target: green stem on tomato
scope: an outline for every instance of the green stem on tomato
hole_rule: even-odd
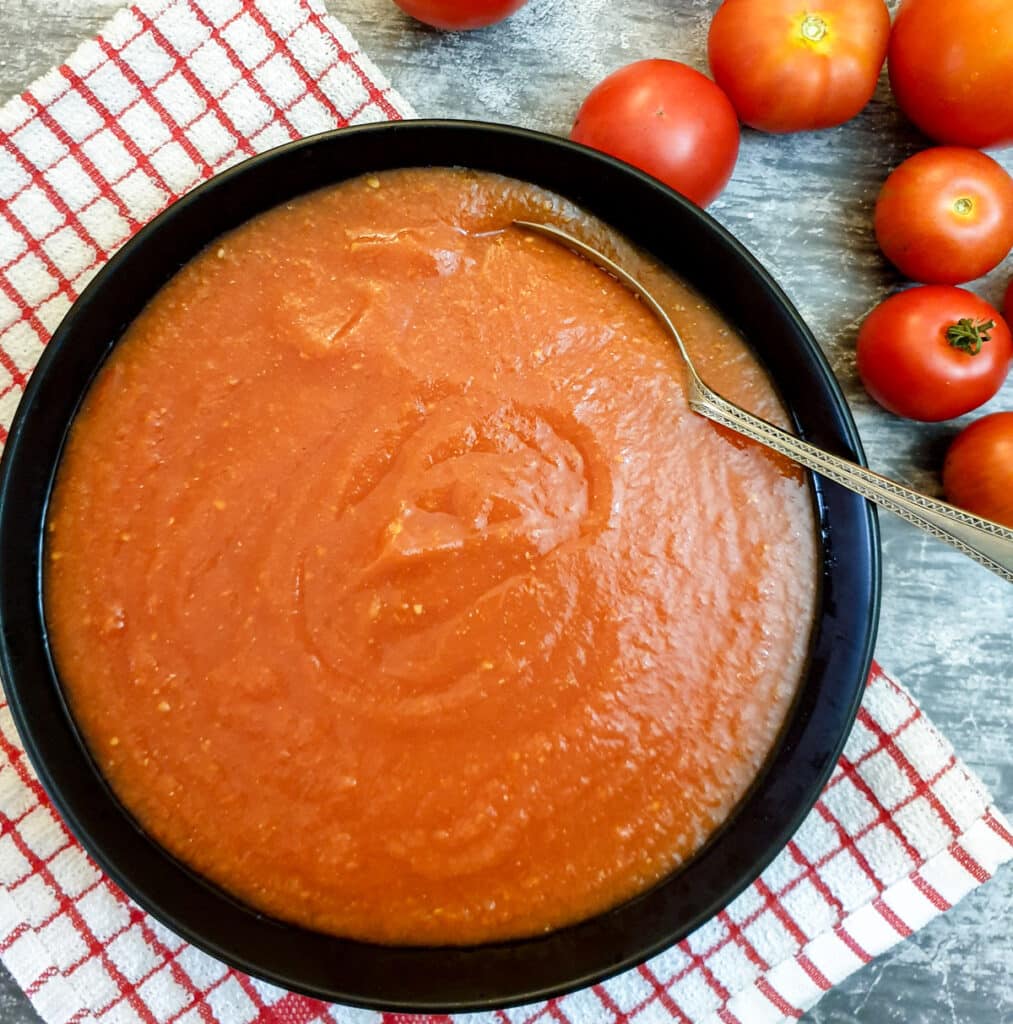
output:
[[[950,345],[973,356],[980,352],[984,343],[990,341],[990,336],[988,332],[995,328],[995,324],[993,320],[975,322],[970,318],[962,318],[957,322],[946,329],[946,339]]]
[[[800,24],[800,31],[803,38],[810,42],[820,42],[826,36],[828,29],[826,21],[817,14],[812,14],[806,13]]]

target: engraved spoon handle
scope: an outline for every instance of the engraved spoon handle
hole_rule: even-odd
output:
[[[991,521],[966,512],[947,503],[930,498],[855,463],[825,451],[749,413],[713,392],[691,373],[690,406],[696,412],[768,447],[831,480],[853,491],[949,544],[994,572],[1008,582],[1013,582],[1013,531]]]
[[[679,332],[664,309],[646,289],[620,266],[597,250],[553,225],[516,220],[516,226],[551,238],[585,257],[623,282],[637,294],[668,329],[689,371],[689,404],[694,411],[773,450],[868,499],[956,548],[1009,582],[1013,582],[1013,530],[916,492],[851,461],[829,453],[746,411],[712,391],[699,377]]]

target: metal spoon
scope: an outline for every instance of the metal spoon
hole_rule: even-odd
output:
[[[866,498],[958,549],[1009,582],[1013,582],[1013,530],[914,491],[848,460],[829,453],[746,411],[712,391],[699,377],[680,334],[663,308],[645,287],[613,261],[589,245],[552,225],[517,220],[515,226],[550,238],[578,253],[625,284],[640,297],[668,330],[676,344],[689,372],[689,406],[696,412],[773,450]]]

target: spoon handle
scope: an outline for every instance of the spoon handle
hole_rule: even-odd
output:
[[[877,504],[956,548],[1009,582],[1013,582],[1013,530],[916,492],[855,463],[825,451],[750,413],[713,392],[692,373],[690,373],[690,408],[706,417],[762,444]]]

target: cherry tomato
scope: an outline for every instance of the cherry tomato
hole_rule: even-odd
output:
[[[953,442],[945,458],[943,470],[943,485],[947,500],[973,513],[1013,528],[1013,412],[997,412],[975,421],[962,431]]]
[[[977,150],[953,147],[939,147],[919,152],[898,166],[885,181],[876,205],[875,230],[881,250],[905,276],[920,282],[955,284],[979,277],[998,265],[1013,245],[1013,179],[996,161]]]
[[[794,0],[725,0],[711,23],[708,41],[709,65],[716,81],[726,92],[743,123],[768,132],[789,132],[828,127],[845,122],[857,114],[872,97],[887,50],[891,19],[883,0],[822,0],[811,8]]]
[[[703,207],[718,196],[732,174],[739,149],[739,128],[734,109],[726,96],[708,77],[680,62],[655,59],[633,63],[608,76],[592,90],[579,110],[571,134],[572,139],[626,161],[652,175]]]
[[[926,135],[940,142],[973,147],[1000,146],[1013,142],[1013,4],[1010,0],[904,0],[897,14],[889,42],[888,68],[891,85],[900,108]]]
[[[449,30],[467,30],[485,27],[504,19],[524,5],[528,0],[393,0],[404,12],[420,21],[437,28]]]
[[[872,311],[860,329],[857,345],[857,370],[869,394],[881,405],[897,415],[924,421],[936,421],[962,415],[990,399],[1003,383],[1013,359],[1013,341],[1005,321],[994,308],[973,293],[952,286],[931,285],[912,288],[889,297]]]

